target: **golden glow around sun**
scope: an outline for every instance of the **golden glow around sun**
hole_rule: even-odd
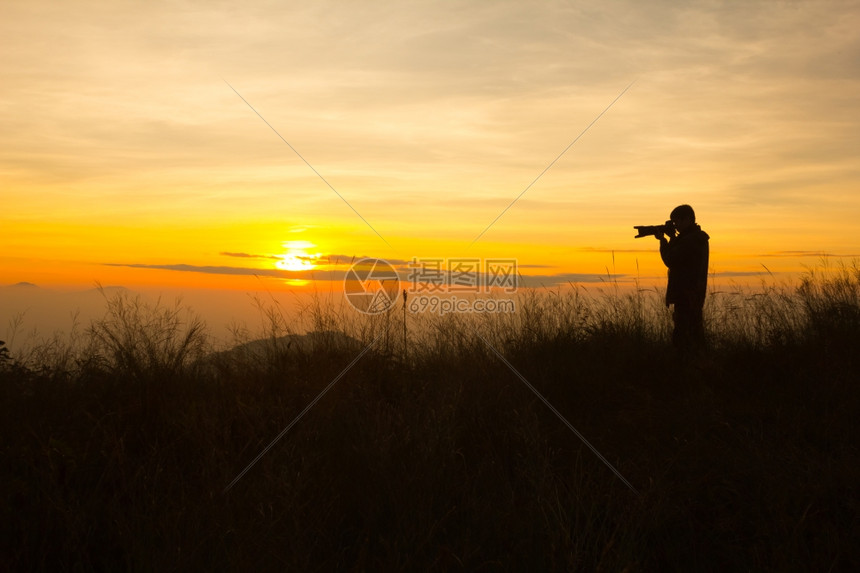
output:
[[[285,255],[282,259],[276,262],[275,264],[278,269],[292,271],[297,271],[310,270],[315,266],[311,262],[303,259],[296,255]]]
[[[286,251],[275,264],[278,269],[290,271],[303,271],[315,269],[315,263],[322,256],[318,253],[309,253],[306,251],[316,245],[307,241],[289,241],[282,244]]]

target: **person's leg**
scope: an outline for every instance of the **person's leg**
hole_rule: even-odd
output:
[[[675,303],[673,309],[673,320],[674,326],[672,336],[672,341],[673,345],[676,349],[681,350],[687,346],[689,339],[689,309],[684,305],[680,303]]]
[[[690,309],[690,331],[689,331],[691,346],[692,346],[699,350],[703,349],[705,345],[705,337],[703,315],[703,308],[696,306]]]
[[[679,304],[675,303],[673,312],[674,326],[672,341],[674,346],[684,358],[688,358],[692,355],[697,355],[705,348],[705,338],[702,308],[696,305]]]

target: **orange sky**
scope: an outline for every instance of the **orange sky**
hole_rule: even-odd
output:
[[[95,284],[250,290],[300,288],[272,272],[291,267],[289,256],[317,255],[347,261],[364,255],[402,261],[417,257],[517,258],[523,275],[539,275],[542,284],[597,280],[608,273],[659,280],[665,275],[653,239],[633,239],[632,225],[662,223],[676,204],[691,203],[712,239],[712,266],[718,280],[742,280],[767,268],[778,276],[818,264],[822,256],[849,261],[860,254],[856,220],[860,212],[860,16],[856,2],[692,2],[679,9],[674,2],[244,2],[6,2],[0,32],[0,224],[5,242],[0,255],[0,285],[28,281],[45,287],[88,288]],[[632,87],[472,246],[473,240],[633,81]],[[291,146],[332,186],[324,183]]]

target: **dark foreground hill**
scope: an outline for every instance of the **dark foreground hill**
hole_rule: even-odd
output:
[[[860,478],[858,444],[860,312],[856,275],[839,287],[818,279],[795,291],[709,301],[711,349],[694,359],[680,360],[666,342],[667,317],[649,293],[585,300],[577,292],[524,297],[515,316],[426,319],[420,329],[411,322],[405,348],[395,319],[369,318],[347,334],[363,347],[281,348],[221,355],[218,368],[200,367],[200,357],[208,352],[189,322],[167,330],[171,322],[137,319],[151,330],[103,324],[88,331],[92,341],[69,359],[41,366],[5,360],[0,368],[3,516],[2,555],[9,570],[522,571],[851,571],[860,568],[858,485]],[[527,385],[526,380],[605,459],[601,460]],[[329,389],[297,422],[297,416]]]

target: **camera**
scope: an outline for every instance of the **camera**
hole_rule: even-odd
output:
[[[675,227],[673,222],[670,220],[661,225],[641,226],[634,226],[638,233],[634,238],[638,238],[650,236],[659,237],[663,235],[667,235],[670,237],[675,237]]]

